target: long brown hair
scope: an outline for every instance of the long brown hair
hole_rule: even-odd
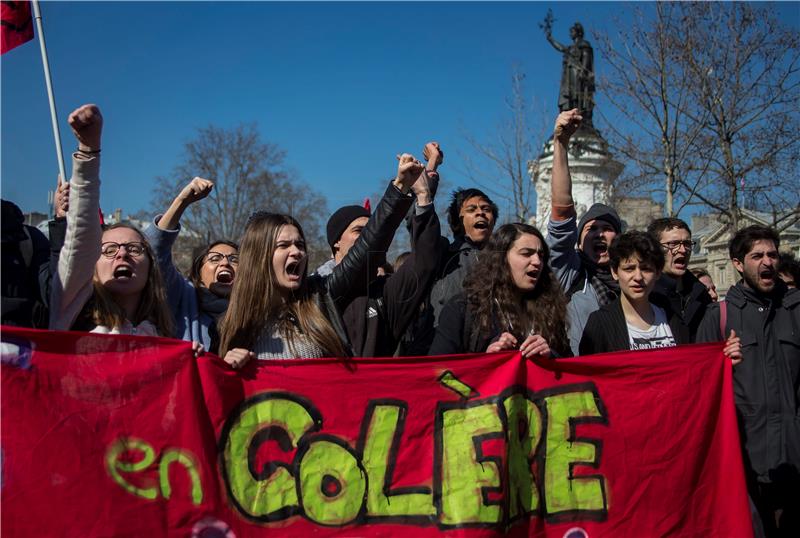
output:
[[[276,241],[282,227],[288,225],[296,227],[304,241],[305,236],[299,223],[292,216],[259,211],[250,218],[241,241],[239,269],[233,287],[228,308],[219,326],[220,338],[219,355],[224,356],[228,350],[238,347],[251,350],[268,322],[277,323],[282,336],[288,341],[289,349],[294,350],[294,332],[291,325],[293,318],[299,326],[301,332],[323,350],[326,356],[345,357],[346,353],[340,339],[315,301],[307,280],[307,264],[300,288],[292,294],[289,300],[285,300],[277,286],[277,280],[273,267],[273,258],[276,248]]]
[[[553,350],[562,355],[569,353],[569,344],[566,332],[567,316],[567,299],[549,265],[549,249],[542,234],[536,227],[521,223],[504,224],[495,231],[473,265],[464,283],[469,310],[474,317],[478,330],[489,336],[495,323],[499,323],[505,331],[512,332],[521,344],[531,329],[545,338]],[[536,236],[541,241],[543,263],[536,286],[533,291],[523,296],[521,302],[508,265],[507,254],[516,240],[525,233]]]
[[[154,324],[159,334],[165,337],[173,337],[173,316],[167,304],[165,287],[160,270],[149,244],[138,229],[128,224],[119,223],[104,228],[104,232],[110,230],[118,228],[126,228],[136,232],[145,248],[145,253],[149,260],[149,267],[146,284],[140,293],[139,303],[133,319],[128,320],[136,326],[146,320]],[[116,302],[113,297],[99,282],[95,275],[93,280],[94,290],[93,300],[91,304],[91,318],[95,325],[102,325],[110,327],[121,327],[127,318],[125,312]]]

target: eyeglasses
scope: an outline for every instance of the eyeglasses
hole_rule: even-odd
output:
[[[221,263],[223,259],[227,259],[231,265],[238,265],[239,261],[239,257],[238,254],[233,254],[225,255],[221,253],[215,252],[208,252],[206,261],[213,265],[217,265]]]
[[[676,240],[663,243],[660,245],[671,252],[677,252],[681,246],[687,251],[691,251],[696,244],[696,242],[689,240],[684,240],[682,241]]]
[[[111,258],[116,256],[120,249],[124,247],[127,254],[133,257],[139,257],[145,252],[145,245],[140,242],[117,243],[115,242],[106,242],[101,244],[101,253],[104,257]]]

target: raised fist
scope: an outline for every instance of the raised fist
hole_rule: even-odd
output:
[[[444,155],[438,143],[439,142],[429,142],[424,146],[423,151],[423,156],[427,162],[433,161],[436,166],[442,165]]]
[[[554,137],[561,142],[565,144],[568,143],[572,135],[576,132],[580,125],[582,120],[582,116],[579,113],[578,109],[572,109],[572,110],[561,112],[556,119],[554,131]]]
[[[397,156],[398,162],[397,180],[402,186],[403,192],[407,192],[410,188],[417,180],[422,172],[424,167],[416,158],[409,154],[405,153]]]
[[[100,145],[103,119],[99,109],[95,104],[87,104],[81,106],[70,114],[68,118],[68,122],[79,144],[78,149],[82,151],[95,152],[100,150]]]
[[[188,205],[203,199],[209,195],[213,188],[214,184],[212,181],[198,177],[194,177],[186,187],[184,187],[178,196],[179,200]]]

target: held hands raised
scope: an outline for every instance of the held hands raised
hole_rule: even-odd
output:
[[[433,141],[426,144],[423,149],[423,157],[428,163],[428,168],[435,170],[443,163],[444,154],[438,142]]]
[[[578,129],[582,121],[582,117],[579,113],[578,108],[560,113],[556,119],[554,130],[554,138],[559,142],[565,145],[568,144],[571,137]]]
[[[398,167],[397,176],[393,183],[404,193],[408,193],[412,185],[416,182],[423,170],[423,166],[416,158],[409,154],[405,153],[397,156],[398,162]]]
[[[101,137],[103,122],[103,118],[98,107],[93,104],[85,104],[80,107],[71,113],[68,118],[68,122],[78,142],[78,147],[79,151],[88,152],[99,152],[101,147]]]

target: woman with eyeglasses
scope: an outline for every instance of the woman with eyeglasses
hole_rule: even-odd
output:
[[[226,311],[239,264],[239,245],[229,240],[218,240],[206,245],[194,259],[188,277],[181,274],[174,265],[172,248],[180,232],[180,219],[190,205],[207,197],[213,189],[213,182],[196,176],[184,187],[163,215],[156,216],[152,224],[144,230],[145,236],[153,247],[166,284],[168,301],[176,326],[175,336],[188,341],[199,342],[207,350],[211,344],[210,329]]]
[[[527,358],[535,356],[556,357],[571,356],[566,327],[567,300],[549,265],[549,249],[540,231],[533,226],[520,223],[503,225],[496,230],[472,267],[464,283],[465,292],[449,301],[443,309],[430,354],[439,355],[475,352],[490,352],[517,349]]]
[[[84,105],[70,114],[68,121],[78,142],[78,149],[73,155],[73,166],[66,234],[59,256],[58,269],[52,284],[51,299],[50,328],[56,330],[86,330],[91,332],[172,337],[172,317],[167,306],[162,278],[149,246],[139,231],[128,225],[118,224],[102,229],[99,217],[99,169],[102,116],[96,105]]]

